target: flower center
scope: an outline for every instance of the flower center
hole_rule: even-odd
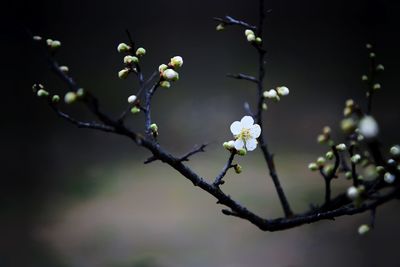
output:
[[[246,140],[251,139],[250,129],[242,129],[238,136],[236,137],[239,139]]]

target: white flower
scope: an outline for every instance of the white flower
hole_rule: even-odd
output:
[[[284,86],[279,86],[281,87],[277,87],[277,91],[280,96],[285,96],[289,94],[289,90],[288,88]]]
[[[258,124],[254,124],[254,119],[250,116],[244,116],[240,121],[236,121],[231,124],[230,129],[232,133],[236,139],[234,145],[237,150],[241,149],[245,147],[248,151],[252,151],[256,148],[258,143],[256,139],[260,136],[261,132],[261,128]]]
[[[183,63],[183,58],[180,56],[176,56],[172,58],[171,57],[170,63],[174,68],[178,68],[182,67]]]
[[[365,116],[359,123],[359,130],[360,134],[364,136],[366,138],[373,138],[377,136],[379,131],[378,125],[374,118],[371,116]]]
[[[132,95],[130,96],[129,96],[127,100],[129,102],[127,103],[133,104],[136,100],[137,99],[136,95]]]

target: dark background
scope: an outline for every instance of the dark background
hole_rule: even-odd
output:
[[[132,78],[122,81],[117,78],[117,71],[122,68],[122,56],[116,52],[117,43],[126,40],[125,29],[129,29],[139,45],[144,46],[148,52],[143,61],[144,71],[148,74],[175,54],[183,56],[185,62],[180,81],[155,97],[154,117],[161,130],[160,142],[174,153],[184,153],[195,143],[211,142],[208,153],[193,159],[193,167],[211,178],[223,166],[226,154],[219,145],[230,137],[229,124],[245,115],[242,107],[244,100],[254,104],[255,88],[245,82],[229,80],[224,75],[228,72],[255,73],[256,54],[246,42],[242,29],[230,28],[223,32],[216,32],[213,17],[228,14],[257,24],[257,1],[37,1],[4,3],[1,42],[2,60],[1,142],[2,184],[0,188],[0,266],[266,266],[380,266],[398,266],[394,250],[398,240],[398,204],[392,204],[378,212],[378,227],[371,235],[362,239],[355,234],[358,225],[368,220],[368,216],[340,219],[337,223],[325,222],[282,233],[262,233],[246,222],[223,217],[211,198],[159,163],[149,167],[140,164],[149,154],[123,138],[93,131],[77,129],[56,117],[44,103],[31,94],[31,84],[40,80],[50,91],[61,92],[67,88],[49,72],[45,61],[26,34],[26,28],[43,37],[61,40],[62,48],[58,56],[60,62],[69,66],[72,74],[81,86],[97,94],[104,110],[116,115],[125,106],[126,98],[138,86]],[[268,51],[266,89],[286,84],[292,93],[278,104],[269,104],[264,131],[282,171],[282,180],[297,211],[307,207],[309,200],[320,200],[322,181],[307,172],[306,164],[325,151],[314,141],[323,125],[330,125],[337,130],[345,99],[352,97],[363,106],[365,90],[359,78],[367,71],[368,61],[365,43],[375,44],[378,61],[385,65],[386,71],[381,77],[383,87],[374,100],[374,114],[379,121],[385,149],[398,141],[400,115],[398,81],[400,52],[399,33],[399,4],[394,1],[320,1],[266,0],[266,7],[273,10],[267,17],[264,40]],[[269,216],[280,215],[271,182],[265,185],[265,170],[258,150],[243,160],[243,166],[248,169],[231,189],[239,199]],[[92,118],[84,109],[77,106],[66,107],[69,112],[86,119]],[[140,117],[131,120],[132,127],[140,131],[142,121]],[[184,213],[186,218],[196,218],[195,222],[176,219]],[[250,177],[261,181],[243,183]],[[108,229],[102,229],[105,217]],[[156,208],[155,215],[147,213]]]

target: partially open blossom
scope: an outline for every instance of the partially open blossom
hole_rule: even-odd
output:
[[[171,57],[170,64],[171,66],[175,68],[179,68],[182,67],[183,63],[183,58],[180,56],[176,56],[172,58]]]
[[[371,116],[366,116],[360,121],[358,126],[360,134],[364,136],[366,138],[374,138],[378,135],[379,131],[379,128],[377,123],[375,119]]]
[[[256,139],[260,136],[261,132],[261,128],[258,124],[254,124],[254,119],[250,116],[244,116],[240,121],[236,121],[231,124],[230,129],[232,133],[235,137],[235,144],[234,142],[235,149],[239,150],[245,147],[248,151],[252,151],[256,148],[258,143]]]

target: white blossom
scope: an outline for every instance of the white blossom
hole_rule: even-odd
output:
[[[176,56],[172,58],[171,57],[170,63],[174,68],[178,68],[182,67],[183,63],[183,58],[180,56]]]
[[[258,124],[254,124],[254,119],[250,116],[244,116],[240,121],[236,121],[231,124],[230,129],[235,138],[234,146],[237,150],[241,149],[245,147],[248,151],[252,151],[256,148],[258,143],[256,139],[260,136],[261,132],[261,128]]]
[[[281,87],[277,87],[277,93],[281,96],[285,96],[289,94],[289,90],[288,88],[284,86],[279,86]]]
[[[379,128],[377,123],[373,117],[371,116],[365,116],[359,123],[359,130],[360,134],[364,136],[366,138],[373,138],[377,136],[379,131]]]
[[[132,95],[128,97],[128,100],[127,98],[128,103],[132,104],[136,101],[137,97],[136,95]]]

